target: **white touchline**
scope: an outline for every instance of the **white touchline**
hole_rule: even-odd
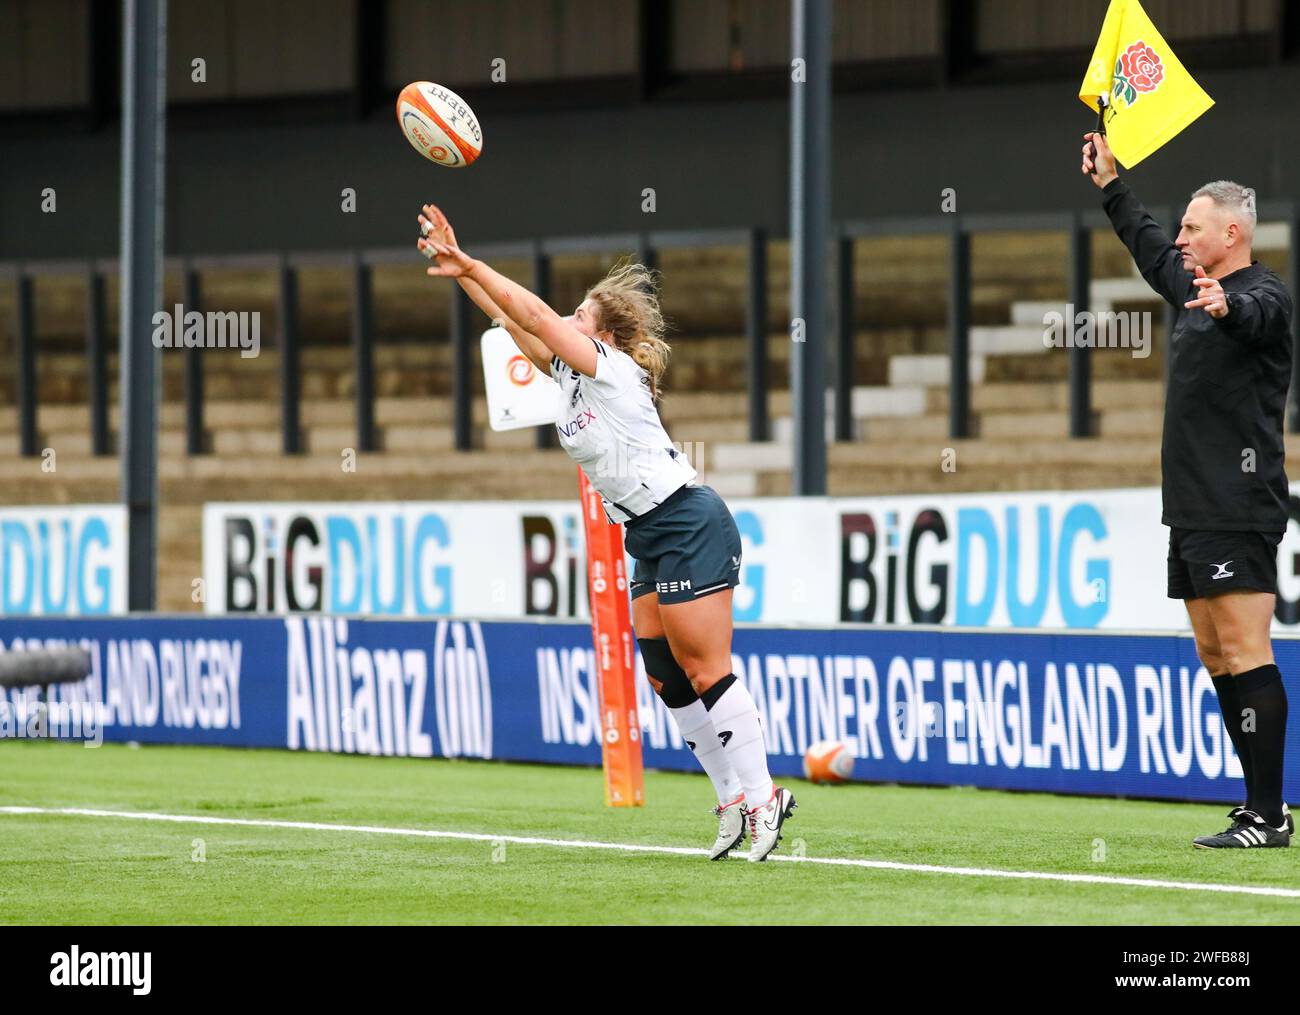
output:
[[[0,815],[59,815],[113,818],[147,821],[362,833],[497,843],[693,856],[707,855],[707,850],[698,848],[561,839],[420,829],[294,821],[200,816],[78,808],[49,808],[0,805]],[[776,861],[948,875],[1049,881],[1292,898],[1300,898],[1300,889],[1170,881],[1127,877],[945,866],[887,861],[771,854],[768,859]]]

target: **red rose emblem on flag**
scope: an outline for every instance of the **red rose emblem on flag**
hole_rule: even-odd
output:
[[[1139,41],[1130,46],[1120,57],[1124,76],[1138,92],[1149,92],[1154,90],[1163,79],[1164,69],[1159,57],[1154,50],[1143,42]]]
[[[1164,68],[1159,56],[1153,49],[1141,40],[1129,46],[1116,61],[1111,88],[1111,102],[1122,108],[1134,104],[1141,93],[1154,91],[1164,78]]]

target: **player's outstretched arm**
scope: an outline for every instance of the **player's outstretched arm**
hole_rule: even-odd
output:
[[[594,341],[581,333],[544,301],[524,287],[491,268],[484,262],[471,257],[453,243],[431,239],[426,241],[437,256],[438,265],[427,270],[430,275],[454,278],[467,277],[478,284],[504,315],[524,331],[540,340],[549,351],[574,369],[589,377],[595,377],[597,353]],[[435,226],[446,218],[435,206],[429,206],[436,215]]]
[[[466,276],[460,276],[457,282],[479,309],[491,319],[494,325],[505,328],[518,348],[536,367],[544,372],[549,372],[552,358],[551,352],[537,337],[526,332],[505,315],[478,284]],[[454,231],[436,206],[426,205],[418,219],[422,236],[417,242],[417,246],[425,256],[432,258],[437,256],[430,241],[456,243]]]
[[[534,336],[554,355],[579,372],[590,377],[596,374],[597,352],[592,340],[580,332],[542,300],[524,287],[504,276],[482,261],[471,259],[467,274],[471,281],[480,285],[489,297],[500,307],[504,314],[525,331]]]
[[[510,335],[519,350],[543,373],[549,373],[552,360],[552,353],[537,337],[523,330],[515,322],[505,315],[487,295],[480,285],[466,275],[456,280],[471,298],[489,317],[494,325],[504,328]]]

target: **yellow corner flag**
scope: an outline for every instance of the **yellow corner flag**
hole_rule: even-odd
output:
[[[1099,95],[1107,99],[1103,117],[1108,143],[1121,164],[1129,169],[1177,135],[1215,103],[1184,68],[1137,0],[1111,0],[1090,65],[1079,91],[1079,98],[1095,111],[1099,111]]]

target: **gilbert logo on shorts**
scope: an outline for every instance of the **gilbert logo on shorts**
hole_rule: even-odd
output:
[[[692,590],[693,587],[690,579],[682,580],[660,581],[656,582],[656,592],[660,594]]]
[[[1232,577],[1235,573],[1227,570],[1228,565],[1234,562],[1230,560],[1221,564],[1217,564],[1211,565],[1218,569],[1211,577],[1212,580],[1217,580],[1223,578]]]

